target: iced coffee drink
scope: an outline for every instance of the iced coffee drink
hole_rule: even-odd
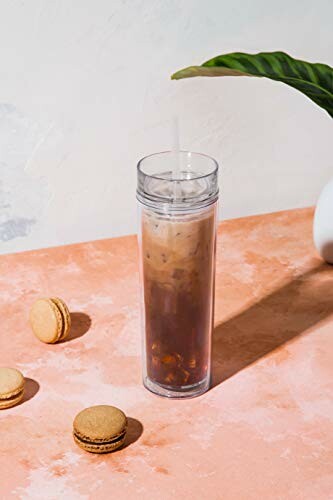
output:
[[[156,180],[148,185],[157,197],[163,192],[165,206],[161,200],[155,205],[141,206],[141,224],[140,240],[142,295],[142,308],[144,351],[144,383],[148,389],[161,395],[179,397],[194,396],[208,389],[210,376],[211,339],[213,321],[214,289],[217,185],[211,191],[209,182],[195,182],[195,172],[189,175],[187,169],[190,185],[178,187],[177,200],[172,202],[175,196],[175,187],[167,188],[167,184],[162,185]],[[183,206],[185,197],[191,197],[191,204]],[[200,196],[199,204],[193,203],[199,192]],[[170,178],[164,172],[165,181],[170,182]],[[164,197],[169,194],[170,200]],[[209,199],[213,191],[214,197]]]

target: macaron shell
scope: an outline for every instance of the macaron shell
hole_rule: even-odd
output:
[[[120,448],[123,444],[125,440],[125,436],[121,439],[113,443],[104,443],[102,444],[82,442],[75,434],[73,434],[74,440],[79,447],[85,451],[92,453],[100,453],[98,454],[108,453]]]
[[[55,304],[62,315],[63,323],[63,329],[61,335],[58,340],[62,340],[65,339],[68,335],[70,331],[71,325],[71,318],[69,310],[67,306],[63,300],[57,297],[53,297],[51,300]]]
[[[127,427],[127,419],[125,414],[119,409],[115,407],[107,405],[100,405],[84,409],[76,417],[73,424],[73,429],[78,438],[81,438],[87,441],[92,442],[97,441],[100,445],[103,441],[107,442],[123,435]]]
[[[33,331],[37,338],[43,342],[48,343],[54,343],[58,341],[62,334],[64,323],[61,312],[56,305],[51,299],[38,299],[33,305],[30,312],[30,323]]]
[[[0,367],[0,398],[9,398],[17,394],[22,391],[24,387],[25,381],[24,377],[20,371],[16,369],[7,367]]]

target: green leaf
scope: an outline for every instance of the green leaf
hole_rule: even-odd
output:
[[[295,59],[283,52],[264,52],[255,54],[234,53],[218,56],[206,62],[200,66],[192,66],[181,70],[173,74],[171,78],[176,80],[186,78],[200,76],[249,76],[264,77],[284,83],[300,91],[322,108],[328,112],[331,117],[333,117],[333,68],[325,64],[317,63],[311,63]]]

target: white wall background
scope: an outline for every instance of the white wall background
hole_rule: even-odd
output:
[[[264,79],[237,78],[195,79],[176,82],[169,79],[171,73],[185,66],[200,63],[216,55],[233,51],[258,51],[283,50],[299,58],[333,65],[333,0],[278,0],[145,0],[0,0],[0,249],[2,253],[125,234],[136,231],[136,161],[144,155],[169,148],[171,134],[168,120],[177,113],[180,120],[182,148],[208,153],[217,158],[221,165],[222,215],[227,218],[313,204],[326,181],[333,175],[332,142],[333,120],[303,96],[292,89]]]

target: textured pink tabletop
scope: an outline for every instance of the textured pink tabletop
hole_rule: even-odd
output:
[[[146,499],[325,500],[333,498],[333,267],[324,264],[314,250],[311,236],[312,208],[224,222],[220,225],[217,252],[216,307],[213,362],[213,389],[197,399],[182,401],[162,399],[146,391],[141,384],[137,257],[135,237],[126,237],[0,257],[0,364],[19,368],[27,378],[27,396],[21,405],[0,412],[0,499]],[[129,436],[125,448],[113,454],[99,456],[86,453],[75,446],[71,434],[72,420],[78,411],[93,404],[109,404],[121,407],[130,418]],[[37,297],[59,295],[67,302],[73,314],[72,338],[60,345],[42,345],[30,332],[27,320],[29,307]]]

